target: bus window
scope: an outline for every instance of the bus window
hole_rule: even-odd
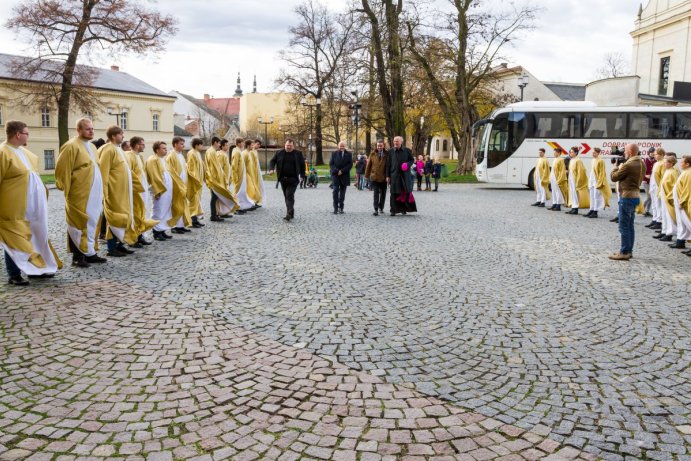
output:
[[[675,117],[674,133],[673,134],[675,139],[691,139],[691,113],[677,113]]]
[[[673,121],[673,114],[667,113],[631,113],[629,116],[629,137],[634,138],[662,139],[671,137],[674,124]]]
[[[546,113],[536,113],[534,122],[535,126],[534,135],[535,138],[580,138],[581,114]]]
[[[474,128],[474,140],[474,144],[476,151],[476,161],[478,165],[483,163],[484,159],[484,153],[486,137],[485,135],[488,128],[487,124],[484,123]]]
[[[583,138],[626,138],[626,114],[608,113],[586,113],[583,117],[583,125],[584,129]]]
[[[492,168],[499,165],[512,155],[525,139],[526,135],[527,121],[524,113],[514,112],[497,115],[493,121],[488,143],[488,168]]]

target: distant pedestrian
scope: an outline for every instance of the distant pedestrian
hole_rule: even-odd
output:
[[[418,155],[417,160],[415,164],[416,169],[415,167],[417,182],[417,191],[421,191],[422,180],[425,174],[425,163],[422,155]]]
[[[432,171],[432,175],[434,179],[434,192],[438,191],[439,182],[441,177],[442,167],[441,158],[437,155],[434,160],[433,170]]]
[[[344,201],[346,192],[346,188],[350,185],[350,174],[353,164],[352,154],[346,150],[346,145],[344,141],[340,141],[338,146],[339,150],[333,152],[330,161],[330,171],[332,179],[333,191],[333,214],[344,214]]]
[[[373,202],[374,210],[373,215],[377,216],[385,211],[383,210],[386,197],[387,186],[386,177],[386,164],[388,156],[388,152],[384,148],[384,144],[382,140],[377,141],[375,151],[371,153],[367,162],[365,173],[365,177],[369,180],[373,190]]]
[[[270,162],[269,169],[269,175],[275,171],[277,175],[277,180],[281,185],[284,196],[287,211],[284,220],[289,221],[294,218],[295,193],[302,175],[304,175],[304,158],[301,152],[294,149],[294,142],[291,138],[287,138],[283,149],[275,153]]]
[[[362,190],[364,187],[365,175],[365,171],[367,162],[365,157],[363,154],[359,154],[355,165],[356,175],[356,186],[358,190]]]
[[[424,174],[425,180],[425,190],[427,191],[431,191],[431,176],[433,169],[433,163],[428,154],[427,156],[425,156]]]
[[[650,191],[650,187],[652,171],[655,163],[656,163],[655,154],[656,149],[654,147],[650,147],[647,152],[647,156],[643,159],[646,169],[642,185],[646,196],[644,203],[644,212],[646,217],[652,217],[652,211],[651,213],[652,203],[652,199]]]

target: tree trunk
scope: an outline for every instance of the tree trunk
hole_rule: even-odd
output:
[[[322,134],[322,108],[321,104],[316,104],[315,129],[315,135],[316,157],[316,165],[323,165],[324,163],[323,157]]]

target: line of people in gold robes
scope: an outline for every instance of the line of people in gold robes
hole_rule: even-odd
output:
[[[243,214],[261,207],[264,201],[264,185],[257,153],[260,142],[237,139],[233,154],[229,157],[229,141],[215,136],[203,156],[203,140],[196,138],[192,140],[190,150],[184,154],[184,138],[173,137],[170,150],[164,141],[153,142],[153,154],[144,159],[145,140],[137,135],[126,142],[124,130],[117,126],[110,126],[106,132],[107,141],[97,149],[93,142],[94,130],[91,119],[83,118],[76,123],[76,135],[62,146],[55,167],[55,186],[64,193],[68,248],[72,256],[72,266],[84,268],[108,261],[98,254],[101,223],[105,223],[103,237],[107,243],[107,257],[123,257],[158,240],[163,241],[173,238],[171,233],[184,234],[203,226],[202,189],[205,182],[211,193],[211,221],[220,222],[237,214]],[[0,245],[4,249],[5,263],[10,285],[26,285],[30,282],[22,277],[22,273],[30,277],[52,277],[62,265],[48,238],[48,192],[38,173],[38,158],[27,149],[29,133],[27,123],[9,120],[5,125],[7,138],[0,146]]]
[[[534,172],[533,181],[536,193],[536,200],[531,206],[544,207],[549,199],[553,204],[547,209],[551,211],[560,211],[563,204],[571,209],[565,213],[572,215],[579,215],[579,209],[588,209],[588,213],[582,216],[589,218],[597,218],[599,212],[608,207],[612,197],[612,188],[608,179],[600,148],[595,148],[592,155],[593,159],[589,173],[579,156],[579,147],[572,147],[569,151],[568,168],[560,148],[554,149],[554,160],[551,166],[545,155],[545,149],[539,149],[539,156]],[[672,242],[669,246],[675,249],[683,249],[684,254],[691,257],[691,250],[686,250],[686,243],[691,240],[691,155],[684,155],[679,161],[675,153],[667,153],[663,148],[657,148],[654,152],[655,160],[649,180],[650,213],[646,213],[643,202],[638,205],[636,212],[641,215],[653,216],[652,222],[645,226],[658,231],[654,238],[667,242]],[[647,170],[642,165],[642,175]],[[615,217],[611,222],[618,222]]]

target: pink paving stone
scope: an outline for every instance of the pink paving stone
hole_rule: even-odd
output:
[[[356,461],[357,457],[357,452],[352,450],[337,450],[333,452],[332,460],[337,461]]]
[[[51,443],[45,447],[45,451],[52,452],[62,453],[63,452],[67,452],[75,446],[75,442],[67,441],[56,441]]]
[[[469,452],[477,448],[478,446],[473,439],[469,438],[463,438],[465,439],[455,440],[451,442],[453,446],[457,449],[458,452],[462,453]]]
[[[395,444],[391,443],[379,443],[378,449],[378,453],[385,455],[395,455],[400,453],[402,449],[400,445]]]
[[[426,444],[409,444],[408,447],[408,453],[411,455],[434,455],[435,453],[431,446]]]
[[[371,429],[363,435],[363,439],[368,440],[374,440],[379,442],[383,442],[387,441],[388,437],[388,431],[385,429]]]
[[[333,450],[328,448],[312,446],[307,448],[304,453],[307,455],[312,456],[316,458],[325,460],[330,458],[332,454]]]
[[[171,452],[152,452],[147,455],[146,461],[173,461],[173,456]]]
[[[512,452],[519,452],[528,448],[532,446],[529,442],[521,439],[517,439],[517,440],[506,442],[501,445],[508,449]]]
[[[550,439],[546,439],[535,448],[537,448],[548,453],[552,453],[553,452],[559,447],[559,443]]]
[[[404,444],[407,443],[412,443],[412,435],[410,431],[406,430],[394,430],[390,432],[390,439],[392,443]]]
[[[514,438],[519,437],[522,433],[526,432],[524,430],[519,428],[515,426],[507,425],[503,425],[499,430],[503,433],[510,437]]]
[[[471,456],[478,461],[483,461],[496,458],[498,456],[494,452],[485,448],[480,448],[482,449],[475,450],[468,453]]]
[[[374,441],[362,441],[357,444],[357,446],[356,450],[359,451],[366,451],[377,452],[378,442]]]
[[[521,455],[524,458],[529,461],[536,461],[543,458],[545,455],[546,457],[545,453],[539,450],[532,448],[522,452]]]

